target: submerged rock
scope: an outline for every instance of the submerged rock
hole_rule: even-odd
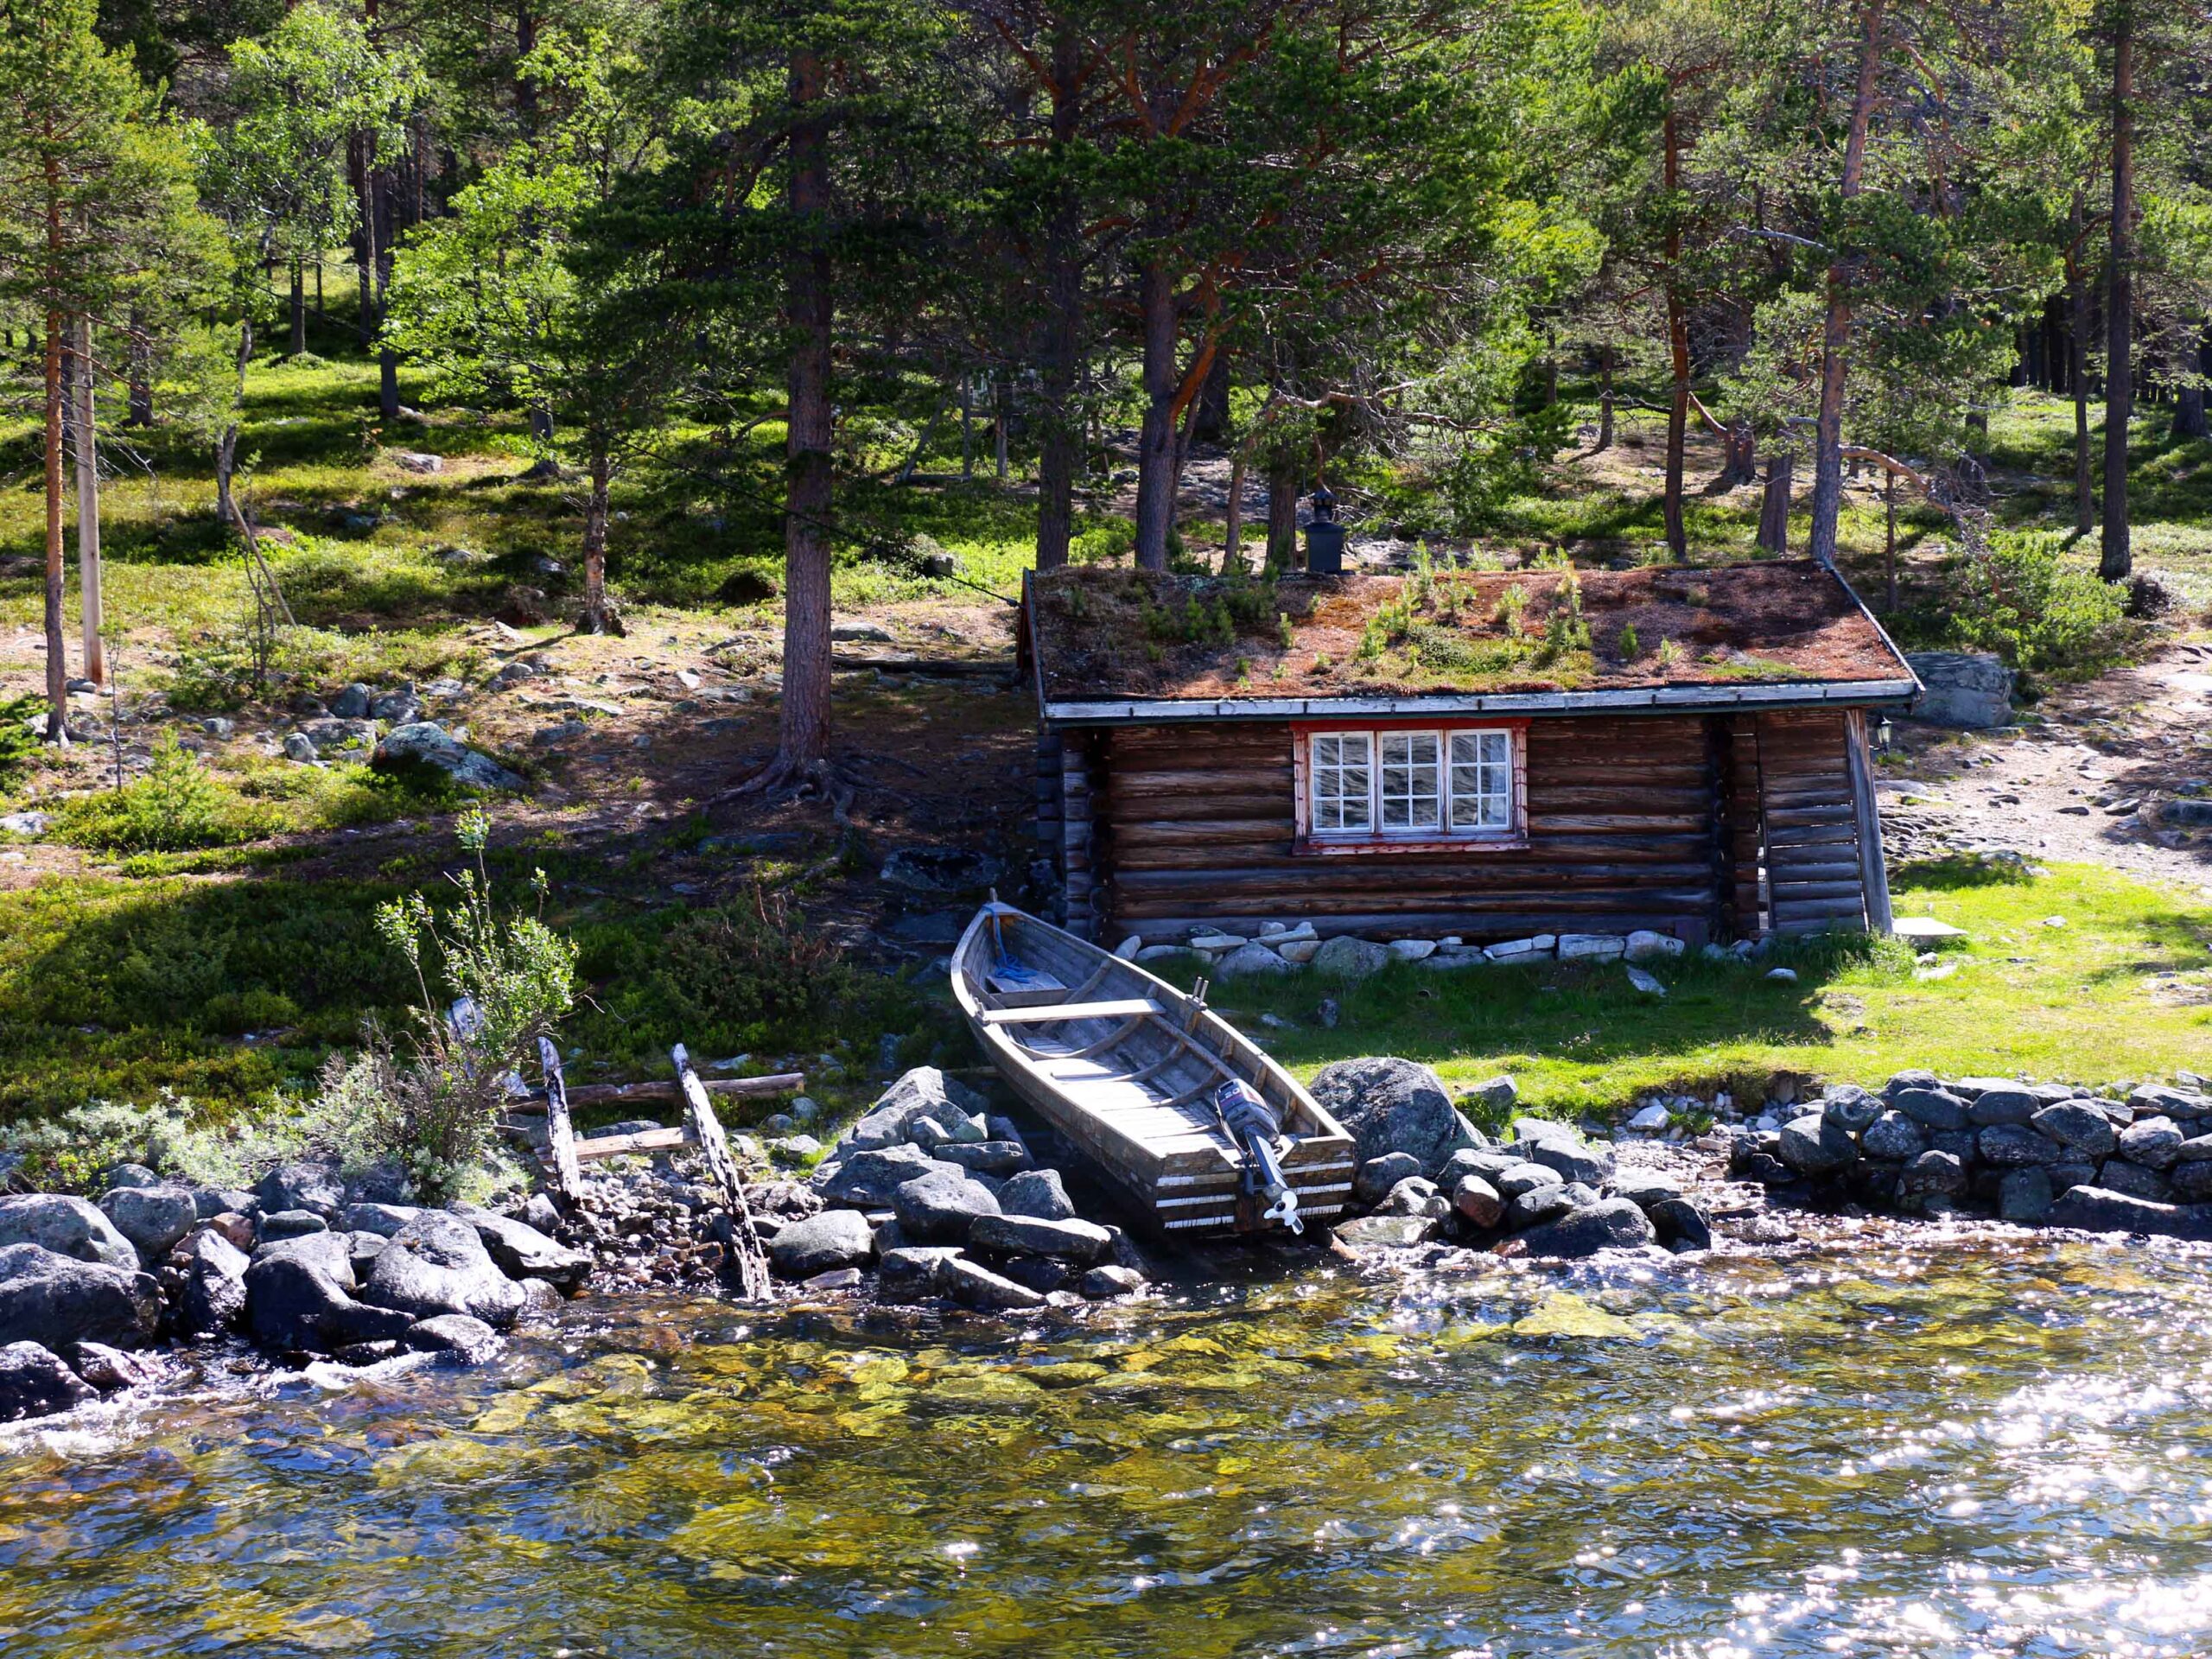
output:
[[[497,1354],[502,1340],[486,1323],[466,1314],[447,1314],[420,1321],[407,1331],[402,1340],[405,1347],[413,1351],[438,1354],[461,1363],[480,1363]]]
[[[2212,1205],[2179,1205],[2158,1203],[2098,1187],[2077,1185],[2054,1204],[2049,1216],[2050,1225],[2095,1231],[2137,1233],[2199,1240],[2212,1238]]]
[[[1435,1218],[1425,1216],[1369,1216],[1338,1224],[1332,1230],[1333,1239],[1349,1248],[1409,1248],[1424,1243],[1436,1236],[1440,1224]]]
[[[1142,1291],[1147,1282],[1142,1274],[1128,1267],[1113,1264],[1093,1267],[1084,1273],[1078,1285],[1079,1292],[1088,1299],[1103,1300]]]
[[[1656,1230],[1644,1212],[1630,1201],[1618,1198],[1603,1200],[1519,1235],[1531,1255],[1576,1258],[1590,1255],[1607,1249],[1629,1248],[1655,1243]]]
[[[64,1412],[98,1397],[95,1389],[80,1379],[58,1356],[36,1342],[19,1341],[0,1344],[0,1423]]]

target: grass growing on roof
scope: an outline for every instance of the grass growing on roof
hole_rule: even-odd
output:
[[[1345,986],[1312,974],[1280,981],[1218,980],[1211,995],[1220,1010],[1268,1039],[1269,1050],[1304,1077],[1325,1063],[1364,1054],[1399,1054],[1433,1065],[1448,1083],[1469,1085],[1503,1071],[1516,1077],[1528,1106],[1549,1115],[1612,1110],[1653,1090],[1709,1093],[1735,1079],[1759,1089],[1777,1070],[1876,1084],[1896,1070],[1924,1065],[1953,1075],[2026,1073],[2092,1084],[2201,1070],[2212,1048],[2212,903],[2088,866],[2056,866],[2046,877],[2010,876],[2000,867],[1954,861],[1906,868],[1892,877],[1898,914],[1929,914],[1967,929],[1970,937],[1940,953],[1946,977],[1919,978],[1912,953],[1902,942],[1840,936],[1783,946],[1756,965],[1711,963],[1692,957],[1656,966],[1665,999],[1648,998],[1631,988],[1620,964],[1549,963],[1440,972],[1396,964],[1368,982]],[[1299,1021],[1294,1032],[1259,1033],[1255,1022],[1263,1010]],[[1322,996],[1340,1002],[1341,1023],[1322,1029],[1312,1019]],[[1790,965],[1796,984],[1764,979],[1770,965]],[[1172,976],[1187,985],[1195,970],[1179,967]]]

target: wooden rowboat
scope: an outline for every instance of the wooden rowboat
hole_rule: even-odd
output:
[[[1160,1230],[1182,1236],[1281,1230],[1261,1217],[1267,1202],[1245,1178],[1249,1154],[1220,1123],[1211,1100],[1217,1085],[1232,1077],[1249,1084],[1281,1120],[1283,1136],[1274,1153],[1302,1220],[1325,1224],[1342,1211],[1351,1190],[1353,1141],[1288,1072],[1204,1005],[1204,989],[1188,995],[1141,968],[1021,911],[994,901],[981,908],[954,950],[951,976],[954,995],[983,1051],[1022,1100],[1092,1156]]]

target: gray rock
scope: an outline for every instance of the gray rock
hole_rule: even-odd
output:
[[[1505,1212],[1505,1202],[1496,1188],[1480,1176],[1470,1173],[1459,1178],[1452,1189],[1452,1207],[1463,1221],[1475,1228],[1487,1230],[1500,1225]]]
[[[339,1287],[350,1293],[359,1288],[353,1268],[350,1235],[324,1230],[264,1241],[251,1255],[253,1263],[280,1257],[304,1261],[332,1280]]]
[[[95,1389],[79,1378],[60,1357],[36,1342],[19,1341],[0,1344],[0,1423],[64,1412],[98,1397]]]
[[[968,1239],[972,1248],[1012,1255],[1040,1255],[1073,1261],[1085,1265],[1096,1264],[1112,1252],[1112,1236],[1103,1227],[1079,1219],[1050,1220],[1032,1217],[1001,1214],[976,1217]]]
[[[260,1201],[251,1192],[244,1190],[213,1187],[193,1188],[197,1220],[206,1221],[222,1214],[254,1215],[260,1213]]]
[[[376,762],[380,765],[417,763],[444,772],[456,783],[473,789],[511,791],[521,788],[524,780],[489,757],[459,742],[433,721],[413,721],[398,725],[377,746]]]
[[[2093,1231],[2135,1233],[2200,1240],[2212,1238],[2212,1205],[2178,1205],[2158,1203],[2094,1186],[2077,1186],[2055,1202],[2048,1219],[2051,1225]]]
[[[137,1249],[99,1207],[79,1197],[54,1194],[31,1194],[0,1198],[0,1246],[33,1244],[67,1257],[136,1273],[140,1264]]]
[[[1881,1115],[1883,1105],[1881,1099],[1857,1084],[1832,1084],[1826,1090],[1819,1108],[1827,1116],[1839,1123],[1847,1132],[1856,1135],[1866,1131]]]
[[[1606,1196],[1624,1198],[1646,1209],[1664,1198],[1679,1195],[1681,1188],[1676,1178],[1662,1171],[1637,1166],[1619,1168],[1607,1184]]]
[[[78,1343],[92,1340],[127,1348],[143,1346],[154,1338],[161,1317],[158,1284],[149,1274],[66,1255],[32,1243],[0,1246],[0,1344],[32,1341],[57,1352],[70,1353]]]
[[[364,1283],[372,1268],[376,1258],[388,1244],[388,1238],[381,1234],[367,1232],[349,1232],[340,1235],[346,1242],[348,1259],[354,1283]]]
[[[945,1258],[938,1268],[938,1281],[944,1294],[961,1304],[988,1311],[1020,1311],[1045,1306],[1045,1295],[1002,1276],[963,1256],[956,1255]]]
[[[1424,1216],[1368,1216],[1341,1223],[1332,1230],[1332,1238],[1351,1249],[1390,1249],[1412,1248],[1436,1236],[1440,1224],[1433,1217]]]
[[[494,1263],[512,1279],[539,1278],[566,1292],[582,1286],[593,1264],[591,1256],[563,1245],[524,1222],[473,1207],[459,1211],[474,1228]]]
[[[1977,1152],[1984,1162],[2004,1168],[2061,1162],[2066,1149],[2024,1123],[2000,1123],[1981,1128],[1976,1139]]]
[[[1908,652],[1907,660],[1926,690],[1910,708],[1913,717],[1955,729],[1979,729],[2003,726],[2010,721],[2013,673],[1999,658],[1992,654],[1949,652]]]
[[[181,1247],[185,1254],[184,1287],[179,1307],[180,1322],[189,1334],[209,1334],[231,1329],[243,1318],[245,1306],[245,1276],[249,1265],[249,1256],[216,1230],[202,1226],[188,1236]]]
[[[1104,1300],[1136,1294],[1144,1288],[1147,1281],[1143,1274],[1132,1268],[1114,1264],[1094,1267],[1084,1273],[1077,1287],[1083,1295],[1092,1300]]]
[[[2137,1116],[2161,1116],[2177,1120],[2196,1120],[2212,1114],[2212,1097],[2198,1091],[2161,1084],[2143,1084],[2130,1091],[2127,1104]]]
[[[136,1247],[142,1261],[149,1265],[157,1263],[188,1233],[200,1217],[192,1192],[180,1185],[119,1186],[104,1196],[99,1205],[120,1233]]]
[[[2196,1160],[2173,1166],[2169,1177],[2169,1184],[2172,1195],[2180,1200],[2192,1202],[2212,1198],[2212,1162]]]
[[[2105,1160],[2094,1185],[2103,1189],[2156,1202],[2167,1202],[2172,1198],[2171,1184],[2163,1173],[2122,1158],[2115,1157]]]
[[[1462,1104],[1480,1109],[1495,1121],[1510,1114],[1518,1103],[1517,1084],[1510,1075],[1501,1074],[1473,1087],[1462,1098]]]
[[[1550,1221],[1566,1214],[1576,1207],[1568,1185],[1563,1185],[1536,1188],[1513,1198],[1506,1205],[1502,1225],[1516,1231]]]
[[[1565,1185],[1565,1179],[1560,1172],[1547,1166],[1523,1160],[1509,1165],[1492,1178],[1492,1183],[1504,1198],[1510,1199],[1541,1187]]]
[[[1969,1181],[1963,1160],[1951,1151],[1931,1150],[1923,1153],[1909,1163],[1901,1178],[1901,1190],[1909,1196],[1938,1196],[1952,1198],[1964,1192]]]
[[[1480,1176],[1486,1179],[1493,1169],[1501,1169],[1517,1160],[1510,1155],[1495,1152],[1486,1147],[1480,1149],[1470,1147],[1455,1151],[1445,1162],[1435,1179],[1440,1190],[1448,1193],[1455,1190],[1459,1181],[1470,1175]]]
[[[1363,1162],[1397,1150],[1414,1156],[1425,1175],[1440,1170],[1452,1153],[1461,1148],[1462,1122],[1434,1072],[1426,1065],[1395,1057],[1366,1057],[1325,1065],[1315,1076],[1310,1088],[1314,1099],[1355,1137],[1357,1158]]]
[[[401,1340],[410,1351],[436,1354],[457,1363],[477,1364],[489,1359],[498,1352],[502,1342],[496,1331],[481,1320],[465,1314],[445,1314],[422,1320],[408,1330]]]
[[[1421,1173],[1421,1161],[1410,1153],[1391,1152],[1365,1161],[1359,1166],[1353,1182],[1355,1200],[1370,1207],[1378,1204],[1401,1182]]]
[[[973,1173],[1007,1177],[1028,1168],[1030,1161],[1027,1149],[1020,1142],[990,1141],[963,1142],[955,1141],[944,1143],[931,1154],[941,1161],[951,1163]]]
[[[340,1224],[350,1232],[368,1232],[389,1238],[421,1213],[419,1208],[407,1205],[364,1202],[346,1205],[339,1217]]]
[[[1002,1207],[994,1193],[957,1167],[942,1166],[903,1183],[892,1194],[892,1205],[905,1235],[919,1242],[958,1244],[967,1243],[977,1222],[1001,1214]]]
[[[2148,1168],[2162,1170],[2170,1167],[2177,1160],[2184,1136],[2174,1121],[2161,1116],[2156,1116],[2136,1122],[2117,1135],[2117,1150],[2129,1161]]]
[[[1968,1104],[1969,1122],[1979,1128],[2003,1124],[2027,1124],[2036,1115],[2042,1104],[2030,1090],[2023,1086],[2005,1084],[1989,1087],[1978,1093]]]
[[[124,1188],[150,1188],[168,1185],[157,1173],[144,1165],[130,1162],[113,1166],[103,1177],[104,1190]]]
[[[1224,978],[1244,976],[1282,976],[1294,971],[1293,964],[1267,945],[1256,942],[1242,945],[1221,958],[1217,964],[1217,972]]]
[[[2005,1221],[2025,1224],[2040,1224],[2049,1217],[2056,1197],[2048,1171],[2038,1165],[2011,1169],[2004,1177],[1999,1188],[1999,1215]]]
[[[253,1192],[265,1211],[271,1213],[305,1210],[329,1220],[336,1218],[345,1202],[344,1188],[336,1171],[327,1166],[308,1162],[295,1162],[270,1170],[256,1185]]]
[[[1675,1195],[1660,1198],[1645,1207],[1645,1213],[1652,1224],[1658,1242],[1676,1252],[1711,1249],[1713,1242],[1709,1218],[1697,1205],[1685,1196]]]
[[[2074,1185],[2095,1185],[2098,1177],[2098,1166],[2093,1162],[2069,1160],[2044,1167],[2055,1194],[2062,1195]]]
[[[365,719],[370,716],[372,694],[369,687],[360,683],[353,683],[343,688],[332,700],[329,705],[331,714],[339,718],[351,720]]]
[[[902,1144],[856,1151],[832,1166],[825,1165],[815,1173],[814,1184],[823,1198],[833,1203],[878,1207],[887,1204],[899,1186],[923,1175],[938,1172],[962,1175],[961,1166],[937,1160],[920,1149]]]
[[[370,1203],[404,1207],[409,1205],[414,1195],[411,1178],[404,1167],[386,1159],[346,1176],[344,1184],[346,1199],[349,1203]]]
[[[1897,1162],[1908,1162],[1918,1157],[1927,1147],[1920,1126],[1907,1114],[1893,1109],[1883,1112],[1863,1133],[1860,1144],[1866,1157]]]
[[[1969,1129],[1955,1132],[1935,1131],[1929,1134],[1928,1138],[1932,1149],[1945,1152],[1961,1160],[1962,1163],[1971,1163],[1979,1157],[1979,1143],[1978,1132]]]
[[[1586,1257],[1607,1249],[1632,1248],[1656,1242],[1656,1229],[1643,1210],[1626,1199],[1605,1199],[1518,1235],[1530,1255],[1569,1258]]]
[[[1860,1148],[1843,1126],[1817,1111],[1802,1115],[1785,1124],[1780,1134],[1777,1156],[1790,1168],[1811,1179],[1837,1174],[1858,1160]]]
[[[2108,1156],[2117,1146],[2117,1135],[2103,1111],[2083,1101],[2069,1100],[2041,1107],[2029,1121],[2032,1128],[2048,1138],[2094,1160]]]
[[[1521,1143],[1529,1160],[1556,1171],[1565,1181],[1580,1181],[1594,1188],[1602,1185],[1613,1176],[1618,1164],[1611,1149],[1580,1144],[1563,1138],[1553,1137],[1532,1143]]]
[[[961,1254],[957,1247],[906,1245],[884,1251],[880,1262],[879,1288],[885,1299],[895,1300],[917,1300],[938,1294],[944,1284],[944,1263]]]
[[[305,733],[296,730],[285,734],[283,741],[282,750],[285,758],[297,764],[312,765],[320,758],[315,745]]]
[[[997,1197],[1002,1213],[1057,1221],[1075,1218],[1077,1212],[1057,1170],[1034,1169],[1013,1175]]]
[[[399,1230],[377,1260],[363,1294],[363,1300],[422,1319],[446,1313],[467,1313],[500,1329],[512,1323],[524,1306],[524,1294],[498,1268],[472,1224],[460,1217],[442,1211],[425,1211]]]
[[[2177,1163],[2201,1161],[2212,1161],[2212,1135],[2198,1135],[2184,1141],[2177,1151]]]
[[[274,1351],[333,1352],[356,1343],[390,1340],[402,1336],[415,1321],[410,1313],[357,1301],[326,1273],[297,1255],[273,1255],[253,1262],[245,1275],[248,1327],[256,1342]]]
[[[835,1209],[785,1224],[767,1249],[775,1269],[787,1278],[805,1279],[825,1271],[866,1265],[874,1258],[874,1233],[862,1213],[849,1209]]]
[[[1322,944],[1311,958],[1312,966],[1322,973],[1344,981],[1362,981],[1380,972],[1393,960],[1389,950],[1382,944],[1346,935],[1332,938]]]
[[[1376,1213],[1389,1215],[1416,1215],[1440,1217],[1450,1208],[1436,1184],[1423,1177],[1416,1175],[1402,1179],[1395,1184],[1376,1207]]]
[[[118,1393],[151,1382],[154,1373],[147,1363],[136,1357],[99,1343],[86,1342],[78,1344],[73,1369],[80,1378],[102,1395]]]
[[[279,1211],[262,1217],[258,1230],[261,1239],[265,1242],[301,1237],[329,1230],[327,1223],[322,1216],[307,1209]]]
[[[561,1210],[548,1193],[539,1192],[531,1194],[517,1217],[542,1233],[551,1236],[563,1225],[563,1218]]]
[[[1967,1129],[1970,1124],[1967,1103],[1957,1096],[1939,1088],[1914,1085],[1891,1090],[1891,1105],[1930,1132],[1957,1132]]]

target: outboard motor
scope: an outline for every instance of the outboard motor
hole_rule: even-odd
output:
[[[1293,1235],[1302,1235],[1305,1224],[1298,1214],[1297,1195],[1288,1185],[1275,1155],[1275,1144],[1281,1135],[1281,1118],[1254,1090],[1241,1079],[1231,1078],[1219,1085],[1213,1096],[1213,1105],[1225,1131],[1247,1151],[1247,1162],[1243,1175],[1245,1187],[1270,1201],[1261,1220],[1281,1222]]]

